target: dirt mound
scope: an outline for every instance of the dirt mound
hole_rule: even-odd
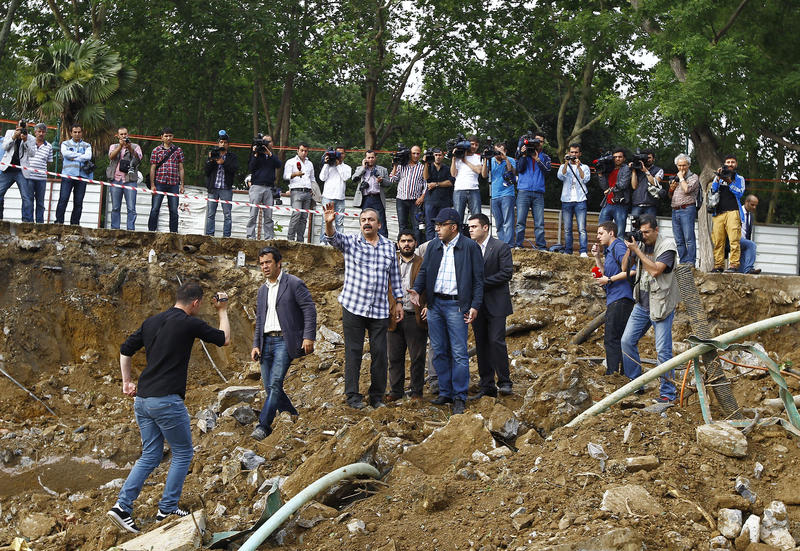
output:
[[[60,227],[0,224],[0,272],[6,284],[0,290],[0,360],[6,371],[56,411],[57,419],[6,378],[0,392],[0,547],[19,535],[36,536],[35,549],[103,550],[128,539],[107,522],[104,514],[116,498],[121,479],[138,456],[140,443],[130,400],[120,393],[119,345],[146,317],[171,305],[178,277],[199,279],[209,291],[228,291],[234,344],[226,349],[208,348],[227,382],[221,381],[198,344],[193,351],[187,395],[196,452],[181,504],[206,511],[211,532],[251,527],[263,511],[270,482],[278,482],[286,499],[332,469],[359,459],[375,464],[384,476],[381,482],[344,484],[317,498],[331,508],[317,506],[287,523],[263,548],[281,544],[286,549],[639,549],[707,549],[716,529],[717,510],[728,507],[759,515],[774,498],[786,501],[791,534],[800,537],[800,499],[789,490],[800,480],[798,440],[780,427],[759,427],[748,434],[747,454],[737,460],[697,445],[694,430],[704,423],[694,394],[687,408],[673,407],[662,413],[646,411],[658,389],[652,382],[642,397],[630,398],[574,429],[561,426],[576,414],[627,382],[621,377],[603,377],[602,328],[577,347],[570,338],[604,309],[604,295],[590,276],[591,260],[533,251],[514,251],[514,324],[533,328],[508,336],[515,394],[468,403],[467,415],[450,417],[448,409],[408,400],[377,410],[354,411],[345,406],[339,294],[343,267],[341,254],[329,248],[275,242],[284,255],[284,269],[306,280],[319,310],[317,353],[293,364],[285,385],[301,415],[277,417],[274,432],[261,443],[248,439],[252,428],[214,408],[219,392],[229,387],[258,385],[258,369],[249,359],[255,297],[262,278],[254,259],[263,242]],[[800,278],[697,273],[696,280],[714,335],[763,318],[796,310],[800,303]],[[786,366],[800,363],[800,327],[789,326],[753,337]],[[739,405],[752,409],[778,393],[769,377],[754,378],[728,370]],[[154,472],[137,503],[135,516],[145,531],[155,527],[155,515],[166,472],[166,462]],[[692,330],[681,307],[673,329],[677,348]],[[734,492],[734,480],[746,475],[757,498],[752,504]],[[642,358],[655,358],[651,332],[643,341]],[[362,384],[368,386],[368,356],[364,356]],[[247,266],[236,267],[237,252],[245,251]],[[240,404],[239,410],[262,405],[263,393],[251,404]],[[144,368],[144,354],[134,357],[134,370]],[[252,470],[242,468],[243,450],[253,450],[246,461]],[[200,316],[215,320],[210,304]],[[148,263],[149,249],[156,251],[157,261]],[[796,395],[798,381],[787,379]],[[724,417],[712,403],[714,418]]]

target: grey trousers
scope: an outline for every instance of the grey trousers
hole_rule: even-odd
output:
[[[272,216],[274,210],[267,208],[250,207],[250,212],[248,221],[246,227],[246,237],[254,240],[257,236],[259,211],[261,211],[263,232],[262,239],[274,239],[274,222]],[[249,202],[254,204],[269,205],[273,205],[273,187],[264,185],[252,184],[249,190]]]
[[[291,241],[303,242],[305,238],[304,234],[306,229],[308,217],[308,213],[302,212],[293,212],[290,219],[287,239]],[[304,191],[290,190],[291,205],[293,208],[310,209],[312,204],[312,196],[310,191]]]

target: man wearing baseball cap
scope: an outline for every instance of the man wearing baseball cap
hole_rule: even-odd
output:
[[[468,326],[476,317],[483,300],[483,260],[480,247],[475,241],[459,235],[461,217],[454,208],[445,208],[433,219],[438,237],[430,241],[425,253],[425,257],[412,289],[407,290],[413,304],[419,305],[421,294],[425,293],[427,305],[421,312],[422,317],[427,319],[433,358],[433,365],[438,376],[439,396],[432,402],[437,405],[452,404],[452,414],[464,413],[469,383]]]

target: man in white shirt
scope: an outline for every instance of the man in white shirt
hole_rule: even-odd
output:
[[[352,168],[344,163],[345,151],[344,147],[338,146],[335,149],[335,154],[325,153],[323,157],[323,166],[320,172],[320,179],[324,184],[322,202],[323,206],[333,202],[336,213],[344,213],[345,209],[345,201],[346,183],[352,176]],[[342,233],[344,215],[337,214],[335,221],[336,231]],[[325,231],[325,226],[323,217],[321,217],[320,243]]]
[[[310,209],[312,205],[312,182],[314,182],[314,166],[308,158],[308,145],[301,142],[298,147],[297,155],[285,163],[284,167],[283,178],[289,182],[290,199],[292,208],[297,209]],[[300,212],[294,211],[290,219],[287,239],[291,241],[303,242],[308,215],[306,212]]]
[[[460,216],[459,227],[463,231],[463,218],[468,203],[470,215],[481,213],[481,199],[479,185],[479,176],[487,177],[488,171],[486,161],[481,161],[481,157],[477,152],[480,144],[477,136],[469,136],[470,148],[460,159],[457,155],[458,148],[452,151],[453,157],[451,163],[451,175],[455,178],[453,199],[454,207]]]
[[[587,190],[586,185],[590,178],[590,171],[588,165],[580,163],[581,149],[580,144],[570,144],[569,152],[565,157],[564,161],[556,176],[563,182],[561,195],[562,209],[562,216],[565,234],[564,247],[564,252],[572,255],[573,247],[572,220],[574,215],[577,221],[579,237],[579,246],[580,256],[587,257],[588,239],[586,229],[587,203]]]

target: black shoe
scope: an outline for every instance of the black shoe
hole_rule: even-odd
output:
[[[371,407],[375,409],[386,407],[386,405],[383,401],[379,400],[374,400],[370,402]]]
[[[439,387],[437,382],[431,382],[429,386],[429,392],[434,395],[438,395],[439,393]]]
[[[184,517],[188,516],[191,512],[176,507],[174,511],[168,513],[163,511],[159,507],[159,510],[156,517],[156,521],[159,522],[168,518],[171,516],[180,517]]]
[[[760,274],[762,270],[759,268],[752,268],[746,272],[747,274],[756,275]]]
[[[468,401],[478,400],[483,397],[486,396],[495,397],[497,396],[496,392],[492,392],[484,389],[480,389],[477,393],[467,398]]]
[[[432,400],[431,401],[432,404],[437,405],[443,405],[453,403],[453,399],[449,397],[443,395],[439,395],[438,397]]]
[[[739,266],[731,266],[724,271],[727,273],[739,273]]]
[[[452,406],[452,413],[453,415],[458,414],[463,414],[465,411],[465,401],[460,399],[455,399]]]
[[[513,389],[511,384],[504,384],[499,386],[499,393],[503,395],[512,395],[513,393]]]
[[[115,504],[110,511],[107,512],[107,516],[118,526],[122,529],[134,534],[138,534],[141,532],[133,520],[131,515],[120,508],[119,504]]]
[[[716,267],[711,270],[712,273],[721,273],[724,271],[722,267]]]
[[[348,400],[347,404],[350,407],[357,410],[364,409],[365,405],[361,399],[355,399],[351,400]]]
[[[259,425],[251,433],[250,437],[258,441],[260,441],[267,437],[271,432],[271,430],[266,430]]]
[[[404,395],[398,395],[390,393],[385,395],[384,400],[385,402],[390,403],[398,400],[404,397],[402,396]]]

